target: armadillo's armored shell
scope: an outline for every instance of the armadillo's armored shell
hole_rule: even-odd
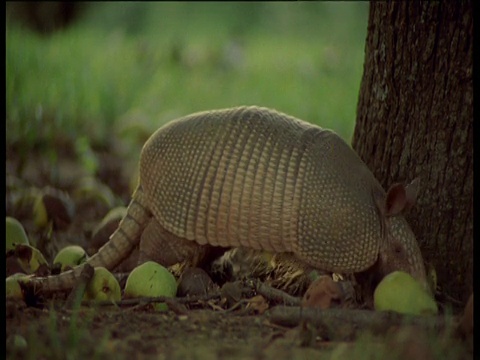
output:
[[[383,191],[373,176],[356,154],[334,133],[280,113],[266,109],[253,107],[239,108],[199,113],[177,120],[158,130],[147,142],[143,148],[140,165],[141,184],[150,201],[150,210],[164,228],[179,237],[205,244],[224,246],[241,246],[277,252],[292,251],[301,259],[316,267],[327,270],[349,272],[364,270],[374,262],[378,254],[380,238],[380,221],[371,195],[373,190]]]
[[[382,235],[382,222],[372,194],[385,194],[380,184],[354,151],[335,133],[328,131],[312,131],[308,139],[304,141],[306,147],[299,176],[303,179],[299,212],[298,241],[294,251],[309,263],[320,268],[337,272],[356,272],[364,270],[373,264],[377,258]]]

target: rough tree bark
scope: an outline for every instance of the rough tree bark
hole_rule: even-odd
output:
[[[364,68],[357,110],[357,119],[352,145],[375,174],[385,188],[395,182],[420,178],[420,189],[417,206],[406,215],[419,241],[425,260],[435,267],[443,293],[462,301],[466,300],[473,287],[473,113],[472,56],[473,38],[472,1],[412,2],[372,2],[370,6]]]

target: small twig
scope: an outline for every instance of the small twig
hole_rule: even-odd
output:
[[[280,303],[284,305],[288,305],[299,306],[301,303],[301,299],[290,295],[281,290],[271,287],[265,284],[258,280],[254,282],[254,286],[257,293],[263,296],[267,299],[273,302]]]
[[[188,311],[185,305],[181,303],[174,301],[174,298],[170,298],[172,299],[166,299],[165,303],[167,304],[168,308],[178,315],[185,315],[189,312]]]
[[[179,298],[162,296],[156,297],[144,297],[129,299],[125,299],[118,302],[106,301],[85,301],[81,303],[85,305],[106,306],[110,306],[114,305],[119,306],[128,306],[143,305],[151,303],[168,302],[182,304],[186,304],[209,300],[220,297],[220,293],[212,293],[212,294],[196,296],[178,297]]]
[[[221,307],[222,306],[217,305],[210,300],[211,301],[207,301],[206,304],[212,308],[214,310],[219,311],[221,312],[226,310]]]
[[[245,304],[248,304],[249,302],[249,300],[247,299],[241,299],[232,306],[231,307],[224,310],[224,312],[231,312],[235,310]]]

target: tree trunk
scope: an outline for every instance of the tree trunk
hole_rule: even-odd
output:
[[[394,182],[409,181],[420,177],[420,189],[416,206],[406,216],[419,241],[425,260],[436,268],[439,285],[443,293],[465,302],[473,287],[473,111],[472,56],[473,38],[472,1],[413,2],[371,2],[370,6],[364,68],[357,111],[357,119],[352,146],[372,170],[385,189]]]

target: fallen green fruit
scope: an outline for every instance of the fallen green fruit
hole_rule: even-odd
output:
[[[125,298],[152,297],[164,296],[169,297],[175,297],[177,290],[177,284],[174,276],[163,266],[153,261],[148,261],[133,269],[126,281],[124,293]],[[154,306],[155,310],[164,311],[169,308],[163,303],[155,303]]]
[[[438,314],[438,309],[437,305],[434,300],[425,290],[420,283],[415,280],[411,275],[402,271],[396,271],[385,276],[375,289],[374,296],[374,306],[377,311],[394,311],[399,313],[417,315],[421,315]]]
[[[35,201],[33,207],[33,218],[35,225],[39,228],[44,228],[53,224],[58,229],[64,229],[71,223],[75,213],[75,205],[67,193],[57,189],[49,187],[45,187],[41,191],[37,192]]]
[[[103,267],[96,267],[94,274],[92,278],[87,285],[85,291],[84,295],[83,300],[103,301],[107,301],[118,302],[121,300],[121,291],[120,286],[117,280],[112,273]]]
[[[47,226],[49,221],[48,216],[47,210],[44,204],[43,199],[43,195],[40,193],[36,198],[33,207],[33,218],[35,226],[39,228],[43,228]]]
[[[23,294],[19,282],[18,284],[18,279],[27,276],[26,274],[18,273],[17,273],[6,278],[6,297],[8,297],[18,299],[23,299]]]
[[[6,216],[6,253],[10,250],[14,250],[17,244],[22,244],[28,245],[29,241],[26,233],[22,225],[19,221],[12,217]]]
[[[37,271],[37,270],[42,264],[48,265],[42,253],[36,248],[32,246],[28,245],[21,244],[16,246],[15,251],[15,255],[17,258],[17,260],[25,273],[27,274],[31,274]]]
[[[123,206],[119,206],[112,209],[108,212],[97,226],[93,229],[91,241],[89,242],[89,246],[88,250],[90,254],[97,252],[99,248],[103,246],[107,241],[108,243],[109,238],[118,227],[119,223],[125,216],[127,212],[127,208]]]
[[[93,235],[97,232],[103,227],[112,221],[119,221],[125,217],[127,213],[127,207],[123,206],[119,206],[110,210],[104,217],[101,221],[95,228],[93,231]]]
[[[62,272],[68,269],[68,267],[72,268],[86,261],[87,257],[86,251],[81,247],[77,245],[71,245],[65,247],[58,252],[53,262],[54,265],[58,263],[61,264],[61,270]]]
[[[7,349],[10,348],[15,352],[21,354],[28,348],[28,344],[25,338],[22,336],[18,334],[13,334],[15,335],[9,335],[6,340]]]
[[[113,193],[109,187],[92,177],[87,177],[82,179],[81,179],[74,191],[73,195],[75,199],[90,200],[100,203],[104,204],[107,208],[112,209],[115,205],[115,197]]]

